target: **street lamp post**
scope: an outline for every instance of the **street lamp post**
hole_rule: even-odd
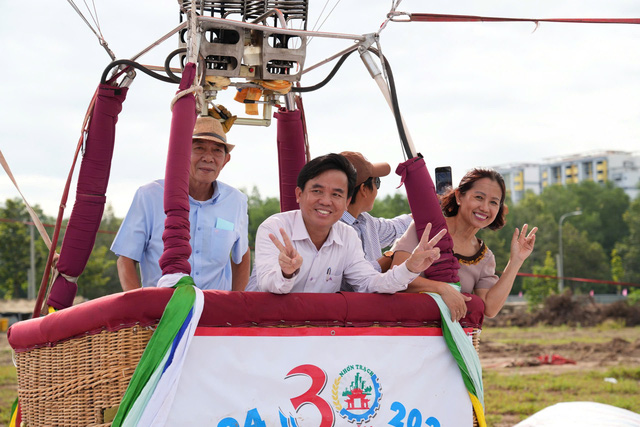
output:
[[[570,216],[574,216],[583,214],[581,210],[576,211],[564,214],[560,217],[558,229],[559,229],[559,243],[558,266],[558,291],[560,294],[563,292],[564,284],[564,274],[563,249],[562,228],[562,224],[565,219]]]

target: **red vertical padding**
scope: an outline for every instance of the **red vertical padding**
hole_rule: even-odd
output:
[[[190,93],[178,99],[173,106],[169,145],[165,174],[164,199],[164,208],[166,216],[165,229],[163,233],[164,251],[159,260],[163,275],[177,273],[191,274],[191,267],[188,261],[191,254],[189,212],[189,175],[192,139],[196,118],[196,108],[194,95]],[[178,93],[191,87],[196,71],[196,65],[188,62],[183,71]]]
[[[432,224],[430,239],[442,229],[447,227],[446,222],[441,210],[434,184],[422,157],[416,157],[399,164],[396,173],[401,176],[406,189],[407,197],[416,227],[418,239],[422,237],[425,228],[428,223]],[[429,279],[451,283],[459,282],[457,271],[460,267],[458,261],[453,254],[453,241],[451,235],[447,233],[437,245],[441,252],[441,259],[426,270],[424,275]]]
[[[279,169],[280,191],[280,204],[282,212],[298,209],[298,204],[296,200],[295,191],[298,174],[306,162],[305,155],[305,137],[300,110],[289,111],[282,107],[274,116],[278,120],[277,129],[277,142]]]
[[[83,272],[94,245],[97,232],[99,228],[104,208],[114,146],[116,123],[127,93],[127,88],[119,88],[101,84],[98,89],[98,93],[89,126],[85,149],[79,172],[75,203],[67,226],[57,266],[59,272],[71,277],[78,277]],[[58,275],[52,287],[47,303],[57,309],[62,309],[71,306],[77,291],[77,285]]]

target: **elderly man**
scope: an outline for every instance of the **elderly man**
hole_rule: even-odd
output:
[[[389,163],[370,163],[360,152],[342,152],[341,154],[349,160],[356,170],[357,174],[354,192],[347,209],[341,217],[341,221],[353,227],[361,240],[365,256],[377,271],[386,271],[391,265],[391,256],[382,256],[382,248],[389,246],[402,236],[412,221],[412,217],[408,214],[400,215],[391,219],[373,217],[368,212],[372,210],[381,183],[380,178],[388,175],[391,169]],[[352,290],[347,286],[342,290]]]
[[[364,257],[360,240],[353,229],[339,220],[346,209],[354,189],[356,178],[355,169],[343,155],[330,154],[316,158],[305,165],[298,176],[296,194],[301,209],[272,215],[257,230],[254,275],[256,290],[277,293],[304,292],[318,292],[329,293],[339,291],[343,278],[359,292],[392,293],[406,289],[408,283],[439,258],[439,250],[435,245],[445,233],[440,233],[427,242],[429,233],[425,231],[422,241],[406,262],[384,273],[377,272]]]
[[[189,259],[195,284],[201,289],[244,290],[248,280],[250,267],[250,253],[248,247],[248,227],[247,198],[242,192],[216,179],[231,157],[230,152],[235,146],[228,143],[221,124],[216,118],[204,116],[197,119],[193,135],[189,177],[190,231],[192,252]],[[124,291],[156,285],[162,274],[158,261],[164,250],[162,237],[165,219],[163,203],[164,180],[158,180],[138,188],[131,206],[110,249],[118,256],[117,265],[121,285]],[[137,275],[136,266],[139,262],[141,279]]]

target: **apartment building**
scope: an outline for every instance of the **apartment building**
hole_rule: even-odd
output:
[[[493,168],[503,175],[508,193],[515,204],[521,200],[527,190],[531,190],[538,195],[546,187],[552,185],[564,185],[589,180],[597,182],[613,181],[614,185],[621,188],[634,200],[640,193],[640,154],[622,151],[598,151],[594,152],[545,159],[542,164],[523,163],[498,166]]]

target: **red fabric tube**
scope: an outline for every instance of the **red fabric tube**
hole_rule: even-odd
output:
[[[163,234],[164,250],[159,262],[163,275],[177,273],[191,274],[191,267],[188,260],[191,253],[190,238],[189,207],[189,175],[192,139],[196,118],[196,108],[194,94],[186,94],[176,101],[173,107],[169,145],[165,173],[164,208],[166,216],[165,227]],[[178,92],[188,89],[193,82],[196,72],[196,65],[189,62],[184,68]]]
[[[298,174],[306,162],[305,153],[305,138],[302,117],[300,110],[289,111],[282,107],[274,116],[278,120],[277,129],[277,141],[280,188],[280,204],[282,212],[298,209],[298,204],[296,200],[295,191]]]
[[[437,234],[442,228],[447,229],[446,221],[442,213],[434,185],[423,158],[416,157],[399,164],[396,173],[402,177],[401,181],[405,186],[408,200],[416,227],[418,239],[422,237],[426,225],[430,222],[432,226],[430,238]],[[453,254],[453,241],[451,236],[448,232],[437,245],[441,252],[441,259],[425,270],[425,276],[430,279],[445,282],[454,283],[459,281],[457,271],[460,267],[458,261]]]
[[[78,277],[83,271],[93,248],[103,214],[114,146],[116,123],[128,90],[100,84],[89,128],[85,149],[79,173],[75,203],[70,218],[65,234],[57,267],[58,271],[69,276]],[[77,285],[67,286],[60,280],[56,280],[49,295],[55,295],[55,302],[50,297],[47,303],[59,309],[68,307],[63,305],[72,302],[76,293]]]
[[[73,301],[77,292],[77,284],[69,281],[62,276],[58,276],[54,282],[48,298],[47,304],[57,310],[61,310],[73,306]]]

